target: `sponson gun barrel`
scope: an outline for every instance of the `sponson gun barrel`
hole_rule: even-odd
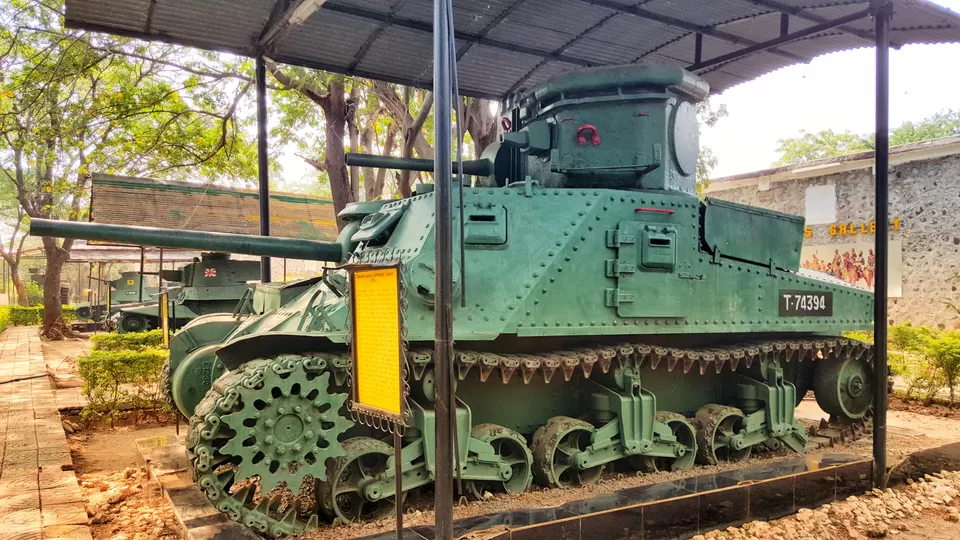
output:
[[[128,226],[40,219],[32,219],[30,225],[30,235],[103,241],[135,245],[223,252],[248,255],[335,262],[342,261],[343,250],[340,243],[276,237],[270,237],[225,233],[187,231],[148,227]]]
[[[355,153],[346,153],[346,164],[349,166],[392,169],[397,170],[403,170],[433,172],[434,168],[434,160],[427,159],[405,158]],[[462,162],[464,175],[489,176],[493,173],[493,163],[485,158],[477,160],[466,160]],[[454,162],[453,167],[454,174],[458,171],[458,164]]]

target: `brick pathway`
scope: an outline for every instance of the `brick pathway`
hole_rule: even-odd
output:
[[[0,335],[0,453],[2,457],[0,468],[0,540],[92,539],[84,502],[73,468],[70,452],[62,426],[50,380],[46,375],[46,368],[36,327],[10,327]]]

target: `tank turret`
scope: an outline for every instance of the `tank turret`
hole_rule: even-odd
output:
[[[536,89],[519,97],[513,105],[513,117],[519,119],[515,125],[504,119],[509,128],[501,137],[501,141],[487,149],[480,160],[463,161],[463,174],[477,176],[477,186],[501,186],[530,177],[543,187],[572,188],[644,189],[695,193],[696,167],[699,151],[699,134],[695,105],[709,94],[709,86],[696,76],[679,68],[658,66],[600,67],[556,76]],[[354,154],[347,154],[347,165],[354,166],[433,171],[433,161]]]

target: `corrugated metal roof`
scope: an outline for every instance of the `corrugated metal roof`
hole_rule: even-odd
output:
[[[867,9],[871,4],[864,0],[453,0],[461,94],[497,98],[534,85],[554,74],[579,67],[633,63],[657,63],[689,67],[695,65],[697,36],[701,35],[700,61],[705,62],[781,36],[782,15],[788,15],[788,35]],[[316,13],[272,44],[265,54],[281,62],[426,87],[432,80],[432,0],[327,0]],[[66,0],[67,26],[255,56],[259,39],[279,11],[278,0]],[[806,61],[829,52],[872,45],[873,21],[864,18],[727,62],[695,69],[717,92],[788,65]],[[960,15],[924,0],[894,0],[895,13],[891,33],[892,44],[960,42]]]

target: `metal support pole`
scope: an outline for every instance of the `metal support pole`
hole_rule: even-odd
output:
[[[403,500],[402,491],[403,476],[400,472],[402,469],[402,439],[400,433],[400,426],[395,424],[393,436],[395,471],[399,471],[395,475],[395,500],[397,505],[396,512],[396,528],[397,540],[403,540],[403,511],[402,504]]]
[[[453,428],[450,415],[453,409],[452,390],[450,382],[453,356],[452,283],[452,168],[451,135],[452,83],[450,71],[451,61],[450,41],[447,9],[452,9],[450,0],[434,0],[433,36],[435,160],[434,168],[436,225],[435,229],[436,277],[435,340],[436,422],[435,427],[436,457],[435,504],[435,537],[439,540],[452,540],[453,472],[452,454]]]
[[[876,71],[875,194],[875,211],[877,227],[875,239],[875,284],[874,304],[875,389],[873,431],[874,482],[876,488],[886,489],[886,427],[887,405],[887,331],[889,196],[888,187],[889,127],[889,28],[893,5],[887,0],[875,0],[873,4],[875,21],[876,49]]]
[[[101,297],[101,288],[103,284],[102,277],[102,264],[97,262],[98,274],[97,283],[98,283],[96,303],[99,304]],[[92,302],[91,305],[95,305]]]
[[[140,265],[139,269],[138,292],[138,302],[143,302],[143,297],[144,287],[143,287],[145,268],[145,249],[142,245],[140,248]]]
[[[270,236],[269,182],[267,135],[267,117],[265,64],[262,54],[256,56],[255,71],[257,115],[257,145],[258,161],[260,232],[260,236]],[[271,257],[261,257],[261,282],[266,283],[271,281]]]

